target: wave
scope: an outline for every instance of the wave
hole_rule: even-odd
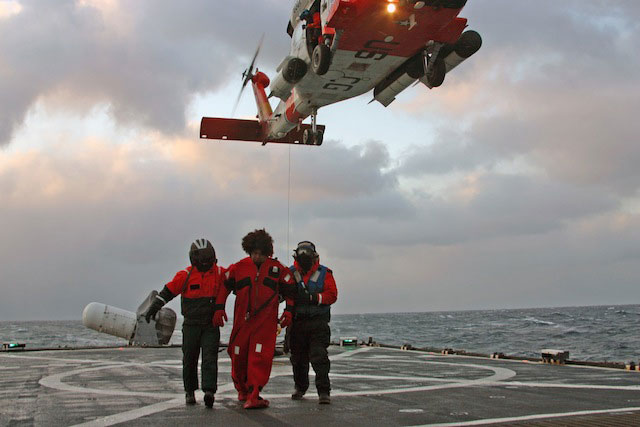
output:
[[[549,321],[541,320],[534,317],[527,317],[522,320],[541,325],[546,325],[550,326],[552,325],[556,325],[556,323]]]

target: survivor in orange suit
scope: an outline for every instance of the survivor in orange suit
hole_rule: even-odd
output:
[[[269,406],[269,401],[261,398],[259,394],[268,381],[271,370],[277,332],[279,295],[287,297],[287,307],[280,320],[282,326],[288,326],[292,320],[293,299],[288,299],[295,295],[296,287],[289,269],[273,258],[273,241],[270,235],[263,229],[249,233],[243,238],[242,247],[249,256],[230,266],[225,274],[225,286],[220,287],[216,302],[215,325],[222,326],[226,320],[225,303],[230,291],[236,294],[233,327],[229,342],[228,350],[232,363],[232,377],[240,401],[245,401],[244,408],[263,408]]]

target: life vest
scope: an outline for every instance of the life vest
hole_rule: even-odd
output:
[[[215,300],[219,287],[222,286],[222,268],[215,265],[208,271],[203,273],[191,266],[177,273],[172,281],[166,284],[162,291],[158,295],[159,299],[166,303],[178,295],[181,295],[181,311],[184,317],[184,324],[205,324],[210,323],[215,309]]]
[[[320,264],[314,273],[313,272],[306,283],[301,275],[294,266],[290,266],[290,271],[293,273],[294,279],[297,283],[298,291],[298,296],[296,297],[295,310],[296,316],[307,317],[313,317],[324,314],[330,313],[330,305],[322,305],[312,304],[309,299],[309,294],[319,293],[323,292],[325,279],[328,268]]]

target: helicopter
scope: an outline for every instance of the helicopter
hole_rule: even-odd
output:
[[[248,141],[321,146],[326,126],[317,124],[317,115],[320,108],[373,91],[373,100],[387,107],[407,88],[421,83],[431,89],[441,86],[447,74],[478,51],[483,43],[479,32],[467,29],[467,19],[458,16],[468,0],[296,0],[286,29],[291,39],[290,53],[280,62],[273,81],[264,73],[255,68],[256,59],[260,50],[261,41],[250,65],[242,75],[243,81],[240,96],[246,86],[251,83],[258,109],[257,120],[202,117],[199,137],[206,139]],[[271,106],[270,98],[280,99],[274,111]],[[303,123],[310,116],[311,123]]]

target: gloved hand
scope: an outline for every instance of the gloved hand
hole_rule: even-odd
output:
[[[213,320],[213,324],[218,327],[220,327],[224,326],[224,322],[229,320],[228,319],[225,310],[218,310],[214,313]]]
[[[152,317],[155,321],[155,317],[157,313],[159,310],[159,308],[152,304],[144,315],[145,319],[147,323],[150,323],[150,319],[152,319]]]
[[[281,327],[287,327],[291,325],[293,316],[291,312],[285,310],[282,315],[279,321]]]
[[[297,294],[295,298],[296,302],[296,304],[304,305],[308,305],[310,301],[310,296],[309,292],[305,289],[301,287],[298,287],[297,292]]]
[[[311,304],[316,305],[320,304],[319,303],[319,298],[317,293],[312,293],[314,294],[310,294],[310,300]]]

